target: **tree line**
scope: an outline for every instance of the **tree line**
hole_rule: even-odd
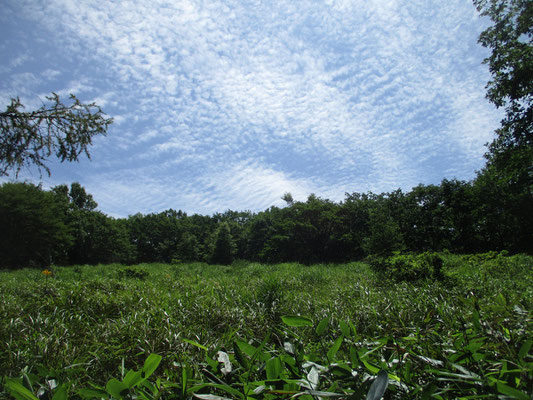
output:
[[[470,253],[505,249],[514,252],[531,252],[533,235],[533,179],[519,190],[513,182],[503,183],[486,168],[474,181],[444,180],[438,185],[418,185],[407,193],[399,189],[389,193],[347,193],[343,201],[335,202],[311,194],[306,201],[294,201],[289,194],[285,195],[286,206],[269,208],[259,213],[231,211],[210,215],[191,215],[171,209],[158,213],[132,215],[127,218],[113,218],[99,211],[93,198],[80,184],[62,185],[46,190],[30,183],[5,183],[0,188],[0,266],[5,268],[40,267],[56,264],[138,263],[151,262],[171,263],[196,261],[227,264],[239,259],[269,263],[289,262],[312,263],[343,262],[362,259],[370,255],[389,255],[396,251],[410,252],[443,251]]]

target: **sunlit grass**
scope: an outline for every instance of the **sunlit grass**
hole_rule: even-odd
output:
[[[464,331],[467,338],[480,340],[484,355],[467,367],[490,373],[487,369],[497,367],[485,360],[493,360],[501,370],[503,361],[511,363],[532,330],[531,313],[533,302],[533,266],[531,257],[521,256],[482,260],[449,255],[446,259],[444,281],[424,281],[413,284],[384,281],[364,263],[306,266],[295,264],[265,265],[243,262],[230,266],[218,266],[199,263],[170,265],[159,264],[53,267],[48,275],[36,270],[23,270],[0,273],[0,344],[0,367],[6,376],[18,377],[24,371],[36,373],[43,367],[60,380],[83,385],[89,382],[102,385],[117,374],[117,368],[124,363],[126,369],[141,366],[148,354],[156,353],[164,357],[156,374],[177,382],[183,379],[181,365],[201,366],[206,363],[204,351],[184,340],[195,341],[211,351],[232,347],[235,339],[258,343],[271,331],[270,345],[282,345],[283,335],[294,335],[300,343],[313,351],[329,348],[340,335],[346,337],[346,324],[354,325],[353,342],[370,343],[385,339],[375,363],[387,362],[387,357],[399,357],[393,343],[416,343],[416,356],[404,356],[400,363],[403,380],[414,379],[404,370],[410,357],[414,357],[411,367],[427,368],[428,372],[420,372],[417,379],[436,377],[418,357],[442,360],[450,355],[443,350],[466,347],[458,335]],[[330,317],[327,331],[318,343],[314,329],[283,330],[280,318],[285,315],[305,315],[315,323]],[[349,360],[350,347],[346,344],[339,348],[339,357]]]

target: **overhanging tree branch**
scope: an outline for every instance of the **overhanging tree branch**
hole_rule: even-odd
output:
[[[10,170],[16,170],[17,176],[23,166],[36,165],[40,171],[44,169],[50,176],[50,171],[45,163],[52,154],[62,161],[79,161],[79,156],[83,153],[90,159],[88,148],[92,143],[93,137],[97,135],[106,135],[108,126],[113,122],[113,118],[106,118],[104,112],[95,103],[83,104],[71,93],[69,97],[73,104],[67,105],[63,104],[56,92],[45,99],[53,103],[48,106],[44,104],[41,108],[31,112],[25,112],[19,98],[12,98],[5,112],[0,112],[0,175],[8,175]]]

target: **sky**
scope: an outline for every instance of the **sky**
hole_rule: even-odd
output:
[[[49,162],[51,176],[30,168],[0,180],[40,183],[46,188],[78,181],[93,196],[102,212],[114,217],[161,212],[170,208],[207,215],[230,210],[256,212],[285,204],[280,198],[289,191],[297,201],[305,201],[309,194],[341,202],[347,193],[406,191],[419,184],[438,184],[444,179],[471,180],[484,165],[485,144],[491,141],[503,114],[485,99],[486,83],[490,78],[488,67],[481,62],[489,53],[476,40],[489,21],[481,19],[470,0],[220,0],[2,0],[0,11],[0,105],[3,110],[17,95],[28,110],[38,108],[53,91],[66,100],[71,92],[84,102],[96,102],[114,121],[106,135],[95,138],[88,158],[72,163]]]

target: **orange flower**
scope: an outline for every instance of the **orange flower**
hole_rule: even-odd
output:
[[[46,269],[42,271],[42,274],[46,276],[52,275],[52,271],[51,271],[47,269]]]

